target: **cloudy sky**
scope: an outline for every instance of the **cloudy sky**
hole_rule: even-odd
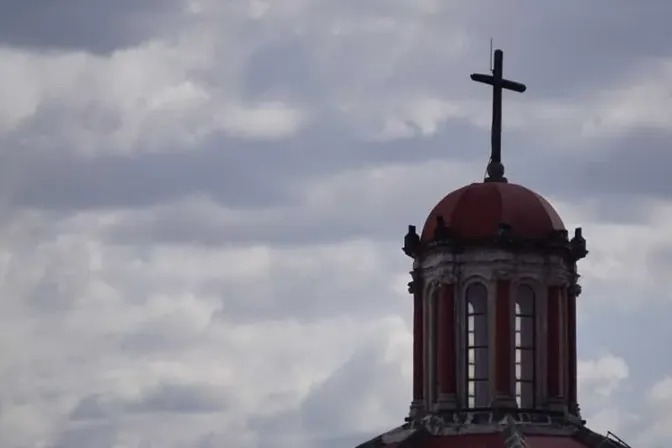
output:
[[[448,191],[482,177],[489,149],[490,91],[468,79],[471,72],[488,70],[489,38],[505,51],[505,75],[528,85],[526,94],[505,94],[504,155],[509,178],[547,195],[571,227],[583,226],[592,253],[580,265],[584,278],[579,313],[581,404],[592,429],[615,432],[636,447],[657,448],[672,444],[672,359],[670,352],[672,306],[672,49],[669,42],[670,0],[518,1],[380,0],[0,0],[0,434],[5,448],[338,448],[351,446],[402,422],[411,399],[411,300],[406,291],[410,262],[399,249],[408,224],[421,225],[431,207]]]

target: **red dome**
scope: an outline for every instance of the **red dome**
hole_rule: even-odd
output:
[[[424,226],[421,237],[421,241],[428,241],[433,238],[437,217],[442,216],[446,224],[456,236],[464,238],[485,238],[494,236],[500,223],[505,223],[511,226],[511,235],[524,238],[543,238],[555,230],[565,230],[562,220],[556,211],[543,197],[520,185],[500,182],[472,183],[454,191],[443,198],[432,210]]]

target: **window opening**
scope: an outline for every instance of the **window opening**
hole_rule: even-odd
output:
[[[517,291],[515,305],[515,388],[516,400],[519,408],[535,408],[535,380],[536,376],[535,355],[536,338],[535,333],[535,295],[533,289],[527,285],[520,285]]]
[[[489,363],[487,290],[483,284],[475,283],[468,287],[466,292],[467,312],[467,398],[469,408],[487,407],[489,403],[488,385]]]

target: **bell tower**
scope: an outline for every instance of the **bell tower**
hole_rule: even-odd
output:
[[[450,192],[430,211],[420,232],[411,224],[404,239],[403,252],[414,261],[408,290],[413,298],[413,381],[410,413],[405,424],[358,447],[484,447],[543,446],[547,441],[556,447],[628,447],[619,439],[611,439],[589,430],[582,419],[577,398],[576,300],[581,291],[577,263],[588,254],[581,228],[576,228],[570,236],[561,218],[547,200],[528,188],[509,182],[505,176],[501,155],[501,102],[503,89],[523,93],[526,85],[503,79],[503,52],[496,49],[492,74],[473,74],[472,80],[493,86],[492,150],[485,179]]]
[[[420,236],[411,225],[406,241],[414,243],[404,249],[415,260],[410,287],[414,303],[414,391],[411,418],[438,411],[496,409],[567,412],[580,419],[576,395],[575,299],[579,290],[576,262],[587,254],[581,229],[576,229],[571,241],[559,217],[543,198],[521,186],[505,183],[481,183],[467,186],[450,194],[434,208]],[[475,221],[469,215],[483,207],[494,207]],[[521,220],[534,219],[538,227],[527,226]]]
[[[412,225],[405,239],[404,252],[415,261],[410,288],[414,303],[414,377],[411,418],[443,411],[507,410],[554,411],[580,418],[576,394],[576,358],[575,301],[579,290],[576,263],[588,253],[581,229],[576,229],[571,241],[559,216],[542,197],[524,187],[506,182],[485,182],[468,185],[449,194],[431,212],[420,236]]]

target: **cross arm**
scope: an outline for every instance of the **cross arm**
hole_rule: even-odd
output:
[[[522,93],[526,91],[526,87],[524,84],[503,79],[497,83],[492,75],[478,74],[469,75],[473,81],[480,82],[485,84],[492,85],[498,84],[501,88],[517,92]]]
[[[473,81],[480,82],[485,84],[492,85],[494,84],[494,77],[491,75],[479,74],[475,73],[470,75],[470,76]]]
[[[524,84],[513,81],[505,80],[506,79],[502,80],[502,88],[513,91],[517,92],[522,93],[526,91],[526,87]]]

